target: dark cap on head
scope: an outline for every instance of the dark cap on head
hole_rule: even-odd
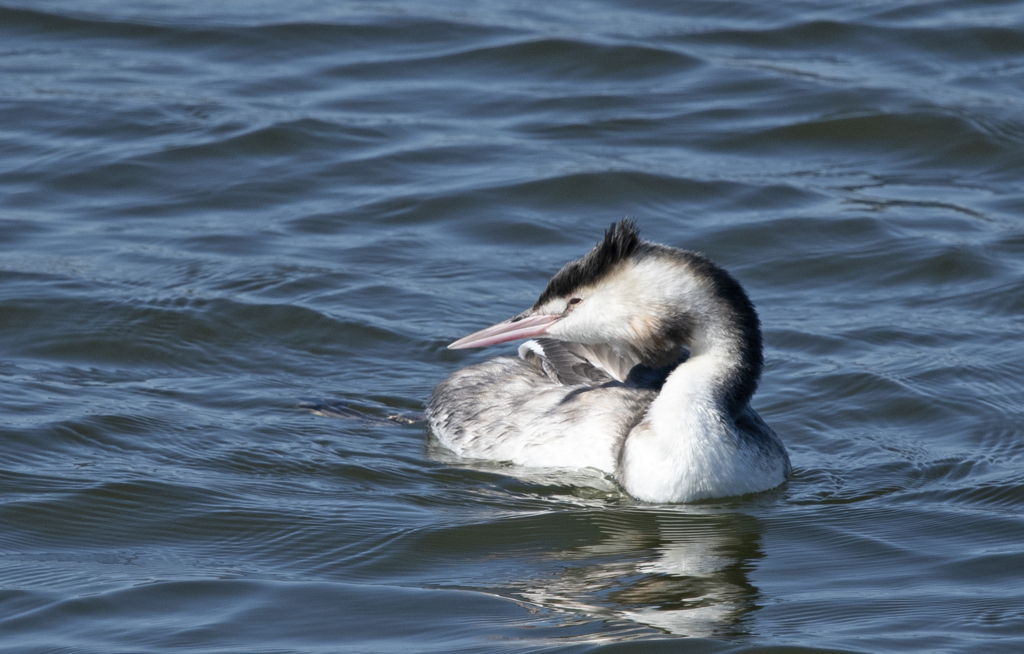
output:
[[[552,277],[547,286],[533,307],[539,307],[554,298],[570,296],[576,289],[596,283],[618,264],[633,255],[641,243],[638,226],[634,220],[628,218],[613,224],[605,233],[604,237],[590,252],[580,259],[568,263]]]

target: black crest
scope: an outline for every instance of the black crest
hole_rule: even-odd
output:
[[[552,277],[544,291],[534,306],[539,307],[555,297],[568,297],[578,288],[596,283],[619,263],[631,256],[637,249],[641,242],[638,227],[634,219],[625,219],[613,225],[606,231],[603,239],[583,258],[568,263]]]

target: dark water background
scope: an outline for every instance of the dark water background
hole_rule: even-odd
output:
[[[1024,9],[1020,2],[514,2],[86,2],[0,2],[0,647],[6,652],[869,652],[1019,652],[1024,650]],[[745,283],[765,323],[768,367],[754,404],[790,447],[796,475],[775,492],[685,506],[650,506],[563,478],[520,480],[500,468],[463,470],[429,449],[424,427],[331,419],[300,409],[301,397],[353,402],[368,416],[421,409],[433,385],[451,371],[496,352],[447,352],[448,341],[528,307],[559,265],[586,252],[609,222],[635,216],[651,240],[705,252]]]

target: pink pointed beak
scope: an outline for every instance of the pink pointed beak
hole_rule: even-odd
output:
[[[468,335],[450,344],[447,349],[459,349],[483,347],[515,340],[534,337],[544,334],[553,323],[560,319],[561,315],[533,315],[524,317],[516,317]]]

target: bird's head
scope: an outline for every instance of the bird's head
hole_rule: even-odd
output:
[[[689,317],[692,308],[680,305],[680,298],[687,295],[685,286],[700,283],[691,275],[681,274],[687,266],[671,254],[678,251],[641,240],[636,222],[626,219],[611,226],[597,245],[585,257],[568,263],[553,276],[535,304],[529,309],[508,320],[471,334],[449,345],[451,349],[483,347],[519,339],[543,336],[563,341],[585,344],[608,344],[620,352],[648,365],[660,365],[676,359],[692,335],[694,323]]]

